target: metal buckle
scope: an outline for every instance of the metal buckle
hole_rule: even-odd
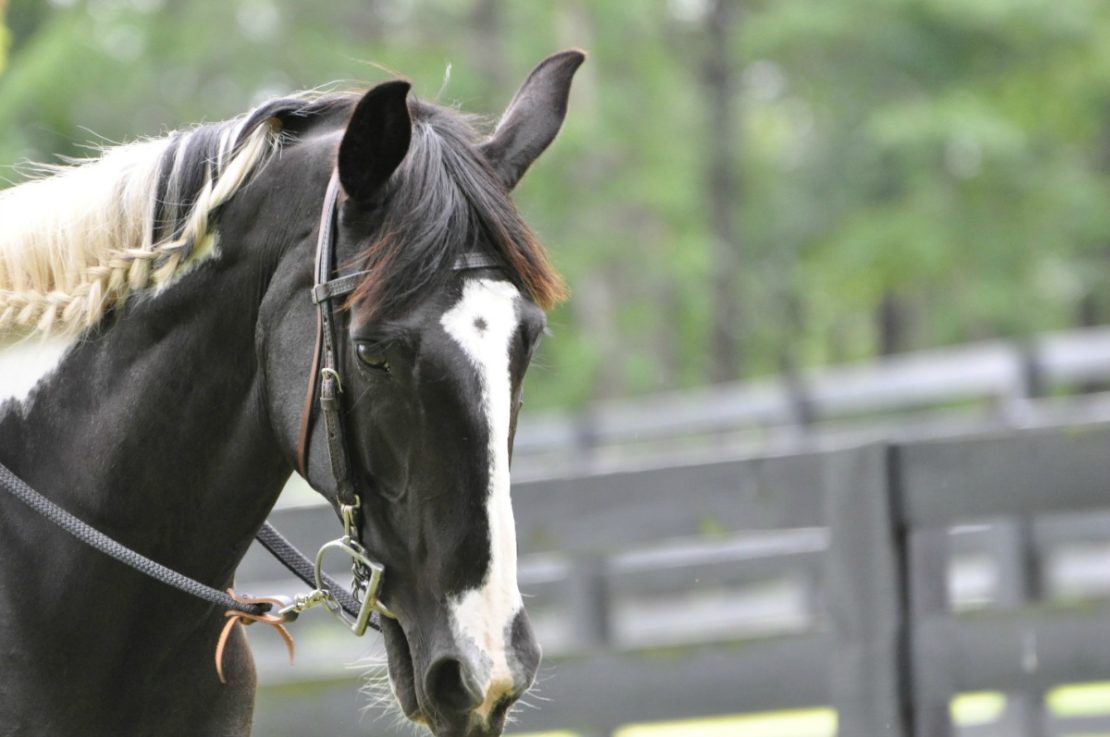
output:
[[[357,529],[357,517],[359,509],[361,505],[360,497],[354,494],[354,504],[340,504],[340,513],[342,521],[344,534],[344,538],[353,540],[352,531]]]
[[[329,374],[332,377],[340,395],[344,392],[342,383],[339,374],[335,369],[328,367],[324,367],[319,370],[319,373],[322,378],[326,378]]]
[[[283,601],[285,605],[277,611],[279,616],[283,617],[283,621],[288,622],[296,621],[300,614],[309,609],[322,604],[330,609],[334,600],[332,593],[325,589],[318,588],[303,594],[299,594],[292,597],[285,596],[273,597]]]

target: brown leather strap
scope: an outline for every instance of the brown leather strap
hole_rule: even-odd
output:
[[[240,624],[244,626],[259,622],[272,626],[280,635],[284,641],[292,664],[294,659],[294,639],[284,625],[287,620],[284,616],[271,613],[255,615],[235,610],[228,610],[224,613],[227,620],[220,634],[215,651],[215,666],[220,682],[226,684],[226,680],[223,670],[222,663],[223,655],[227,641],[236,624]],[[274,612],[285,605],[281,600],[273,598],[242,596],[237,595],[230,587],[226,592],[238,602],[244,604],[271,604]]]
[[[322,318],[317,310],[315,345],[307,388],[302,410],[296,460],[298,473],[307,480],[307,456],[310,439],[311,422],[315,400],[317,380],[322,340]]]
[[[310,440],[310,435],[323,342],[323,311],[327,306],[317,301],[313,295],[313,301],[317,313],[315,342],[299,433],[296,462],[298,472],[307,479],[307,457]],[[316,288],[327,281],[327,276],[321,279],[322,267],[327,268],[322,262],[330,253],[334,235],[333,230],[335,211],[340,189],[337,170],[333,170],[322,205],[315,252],[313,273],[314,285],[311,294],[315,295]]]

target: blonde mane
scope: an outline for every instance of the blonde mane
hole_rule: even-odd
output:
[[[212,217],[278,149],[282,138],[275,125],[257,115],[248,115],[230,122],[108,149],[98,158],[43,168],[41,177],[0,192],[0,342],[32,335],[75,335],[96,324],[110,311],[138,292],[163,287],[192,266],[214,253],[217,237]],[[205,167],[199,190],[190,191],[182,183],[190,177],[187,167]]]

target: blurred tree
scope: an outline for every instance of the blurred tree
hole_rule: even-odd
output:
[[[0,164],[87,153],[86,143],[157,134],[170,127],[235,115],[264,98],[338,79],[373,83],[397,71],[413,79],[418,94],[475,111],[499,113],[527,69],[545,53],[567,46],[585,46],[592,56],[576,81],[572,113],[558,142],[516,190],[517,202],[568,276],[576,297],[550,317],[558,339],[545,343],[529,384],[529,407],[573,405],[592,399],[783,371],[797,376],[808,366],[991,336],[1022,338],[1036,331],[1107,320],[1110,300],[1110,5],[1100,0],[1020,0],[965,3],[958,0],[644,0],[638,3],[512,3],[501,0],[339,0],[317,5],[287,0],[50,0],[7,0],[12,53],[0,86]]]
[[[0,0],[0,74],[2,74],[6,65],[8,49],[10,41],[5,19],[7,7],[7,0]]]
[[[1107,271],[1104,263],[1088,272],[1076,255],[1106,238],[1105,177],[1095,169],[1094,133],[1105,113],[1098,108],[1106,95],[1107,6],[1083,1],[1060,13],[1058,4],[1036,0],[1018,3],[957,3],[929,0],[893,4],[875,0],[846,0],[840,3],[802,2],[768,5],[747,24],[753,56],[776,66],[785,91],[771,106],[804,111],[808,132],[802,156],[790,163],[789,186],[804,185],[800,198],[786,201],[811,226],[802,254],[803,282],[797,291],[809,305],[806,313],[846,324],[831,332],[807,326],[810,341],[824,333],[856,344],[841,355],[853,356],[993,335],[1017,335],[1069,323],[1084,282]],[[828,348],[811,341],[811,358],[828,356]],[[781,174],[770,185],[788,182]]]
[[[744,314],[740,307],[740,273],[744,268],[744,250],[741,246],[737,219],[741,201],[739,179],[737,173],[740,132],[738,125],[736,70],[734,55],[736,27],[740,11],[740,0],[713,0],[704,20],[708,45],[703,69],[706,107],[709,123],[705,154],[707,158],[706,191],[709,202],[709,217],[713,232],[713,285],[714,301],[712,359],[710,363],[710,379],[720,382],[734,380],[741,365],[740,340],[744,333]]]
[[[744,315],[739,291],[740,275],[745,264],[737,218],[742,205],[741,191],[737,174],[740,130],[736,123],[738,102],[737,65],[734,60],[735,32],[740,10],[740,0],[713,0],[704,20],[708,46],[703,66],[706,110],[709,124],[704,154],[707,158],[706,190],[713,243],[713,322],[711,330],[710,378],[716,382],[735,379],[742,366],[741,339],[744,333]]]

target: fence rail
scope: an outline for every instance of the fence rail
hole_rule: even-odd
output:
[[[828,368],[794,377],[735,383],[626,400],[599,402],[578,413],[552,412],[523,417],[516,444],[516,462],[527,475],[581,468],[585,461],[619,462],[642,453],[656,454],[674,447],[675,439],[712,441],[712,446],[746,450],[810,449],[815,439],[830,436],[840,439],[914,439],[941,434],[965,434],[971,426],[983,429],[1015,427],[1096,410],[1098,419],[1110,419],[1110,397],[1078,404],[1052,395],[1059,390],[1087,392],[1110,386],[1110,326],[1042,335],[1019,342],[993,341],[901,355],[859,364]],[[900,415],[896,423],[882,422],[883,416]]]

